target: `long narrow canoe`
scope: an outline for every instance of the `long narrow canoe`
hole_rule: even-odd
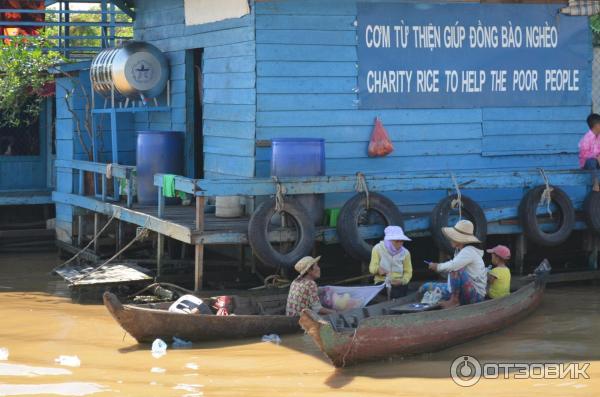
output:
[[[305,310],[300,317],[300,324],[336,367],[343,367],[363,362],[383,359],[393,356],[402,356],[435,351],[458,344],[505,327],[525,317],[539,305],[543,295],[545,284],[545,278],[542,274],[532,282],[503,298],[441,310],[435,310],[406,314],[392,314],[395,308],[415,301],[415,295],[398,300],[377,305],[353,314],[332,315],[324,318],[309,310]]]
[[[114,294],[107,292],[103,294],[103,301],[108,310],[119,325],[140,343],[150,343],[159,338],[169,341],[174,337],[193,342],[226,339],[253,337],[259,337],[266,334],[286,334],[300,331],[297,317],[285,316],[283,312],[287,294],[256,297],[238,298],[243,302],[237,315],[221,316],[213,315],[173,313],[168,311],[169,303],[163,304],[156,304],[136,305],[122,304]],[[267,313],[282,313],[280,314],[265,314]]]

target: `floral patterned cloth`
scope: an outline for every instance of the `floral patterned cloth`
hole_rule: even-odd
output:
[[[579,158],[579,164],[581,168],[583,168],[587,159],[591,158],[595,159],[600,153],[600,136],[596,136],[590,129],[584,136],[579,143],[579,151],[580,149]]]
[[[311,309],[318,312],[322,307],[318,295],[318,288],[316,283],[314,280],[304,277],[298,277],[291,284],[286,307],[286,315],[291,316],[299,316],[303,309]]]

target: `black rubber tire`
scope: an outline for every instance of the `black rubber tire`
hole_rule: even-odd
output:
[[[448,224],[450,216],[452,201],[458,198],[456,193],[441,200],[433,209],[430,218],[430,232],[437,247],[441,250],[449,254],[455,253],[450,242],[442,232],[442,227],[454,226]],[[484,212],[480,206],[473,200],[465,195],[461,195],[462,209],[463,219],[469,220],[473,223],[475,236],[484,244],[487,236],[487,220]]]
[[[584,218],[589,230],[596,234],[600,235],[600,192],[591,191],[586,197],[583,204]]]
[[[542,246],[556,246],[561,244],[567,240],[573,230],[575,222],[575,211],[571,201],[567,194],[562,190],[552,185],[551,201],[559,207],[560,221],[558,231],[551,233],[545,233],[539,227],[537,219],[537,208],[541,198],[542,194],[545,189],[545,184],[534,188],[527,192],[520,202],[519,209],[519,219],[524,233],[527,238],[536,244]]]
[[[344,249],[352,258],[365,262],[369,262],[371,257],[372,246],[361,237],[357,226],[360,214],[366,209],[366,197],[365,193],[359,193],[346,202],[341,209],[339,214],[337,226],[337,232],[340,243]],[[385,221],[387,226],[392,225],[404,227],[404,221],[403,216],[396,204],[386,197],[378,193],[369,192],[369,209],[375,211],[381,215]]]
[[[310,219],[308,214],[304,207],[292,198],[285,197],[283,212],[292,217],[298,226],[299,239],[292,251],[284,254],[277,252],[271,245],[268,238],[268,227],[275,212],[275,199],[270,199],[263,202],[255,211],[250,219],[248,227],[248,235],[249,243],[252,248],[255,255],[266,266],[276,269],[282,268],[291,270],[297,262],[301,258],[310,254],[314,245],[316,231],[313,220]]]

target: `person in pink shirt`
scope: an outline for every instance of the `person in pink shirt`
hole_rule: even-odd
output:
[[[582,169],[592,170],[593,180],[593,191],[600,191],[600,187],[598,182],[597,173],[598,169],[600,169],[600,115],[593,113],[587,117],[587,123],[590,129],[579,142],[579,164]]]

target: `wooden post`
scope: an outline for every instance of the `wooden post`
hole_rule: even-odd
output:
[[[83,243],[84,225],[83,226],[84,220],[84,216],[80,215],[78,217],[78,234],[77,241],[78,247],[82,247]],[[83,196],[85,192],[84,189],[84,172],[83,170],[79,170],[78,181],[79,185],[78,188],[78,192],[80,196]]]
[[[93,232],[94,243],[93,245],[95,254],[96,253],[98,253],[98,240],[97,236],[98,236],[99,227],[100,219],[99,220],[100,215],[98,213],[94,213],[94,234]]]
[[[157,278],[161,276],[162,259],[164,254],[164,236],[158,232],[157,237],[157,272],[156,276]]]
[[[157,241],[157,279],[161,275],[162,261],[164,254],[164,236],[158,232]],[[162,218],[164,215],[164,204],[165,206],[164,198],[162,190],[162,186],[159,186],[158,189],[158,215],[157,213],[158,218]]]
[[[521,233],[516,236],[515,243],[515,250],[514,263],[516,268],[519,275],[524,275],[524,259],[526,252],[527,248],[526,239],[525,235]]]
[[[117,229],[116,244],[116,248],[117,252],[121,250],[123,246],[123,242],[124,226],[123,222],[121,220],[117,220]]]
[[[133,199],[133,181],[132,170],[128,168],[127,173],[127,208],[131,208],[132,207]]]
[[[195,291],[198,291],[202,289],[203,277],[203,263],[204,245],[201,243],[195,245]],[[196,233],[202,234],[204,230],[204,215],[205,197],[201,196],[196,196]]]

